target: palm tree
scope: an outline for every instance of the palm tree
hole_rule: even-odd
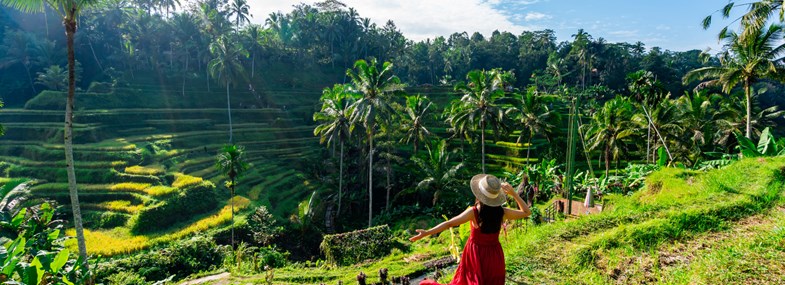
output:
[[[47,89],[57,91],[62,91],[66,89],[67,83],[67,71],[61,67],[57,65],[52,65],[44,70],[44,72],[37,72],[36,84],[42,85],[46,87]]]
[[[229,186],[231,193],[230,192],[231,215],[231,244],[234,249],[234,198],[236,186],[235,182],[240,175],[248,168],[248,164],[244,160],[244,148],[233,144],[223,147],[218,155],[216,163],[217,168],[219,168],[221,172],[229,178],[230,182]]]
[[[452,152],[447,150],[447,145],[445,140],[439,140],[438,142],[426,144],[427,156],[423,158],[416,156],[412,157],[412,161],[416,164],[419,170],[423,175],[423,179],[418,182],[416,189],[420,191],[427,190],[433,193],[433,206],[446,194],[450,194],[449,190],[453,189],[458,182],[456,178],[459,172],[464,167],[463,163],[452,164],[451,157]]]
[[[475,131],[478,126],[480,130],[482,154],[482,172],[485,173],[485,131],[488,126],[492,127],[494,131],[494,136],[498,136],[504,128],[504,110],[495,104],[497,100],[504,97],[503,81],[500,70],[495,69],[490,71],[480,70],[476,70],[470,71],[467,75],[468,83],[459,83],[455,86],[455,90],[463,94],[461,101],[454,101],[453,103],[458,105],[452,107],[451,118],[447,120],[454,126],[468,126]]]
[[[42,12],[47,7],[57,12],[62,18],[66,33],[68,68],[68,77],[69,83],[65,115],[64,138],[64,144],[69,192],[71,202],[78,247],[80,256],[84,261],[84,267],[88,268],[87,252],[86,248],[77,189],[73,155],[73,139],[72,135],[73,123],[73,110],[75,87],[76,80],[75,75],[75,62],[74,37],[77,30],[77,20],[81,12],[85,9],[99,2],[99,0],[0,0],[0,3],[27,12]]]
[[[559,122],[559,113],[551,111],[548,106],[545,97],[537,94],[535,88],[529,89],[526,93],[521,95],[521,100],[511,108],[506,110],[506,115],[510,117],[514,122],[514,127],[522,129],[517,139],[516,143],[520,143],[526,134],[528,135],[527,156],[527,163],[530,157],[530,152],[532,139],[537,134],[545,135],[547,139],[549,133],[556,127],[555,122]]]
[[[250,22],[249,16],[253,17],[252,16],[249,11],[251,7],[247,4],[247,0],[233,0],[230,4],[228,10],[228,17],[235,17],[236,32],[239,32],[241,24],[248,23]]]
[[[427,119],[427,113],[429,109],[433,104],[426,96],[417,95],[415,96],[407,96],[406,99],[405,113],[403,122],[401,126],[406,133],[401,140],[402,143],[413,143],[413,155],[416,155],[418,150],[418,142],[424,141],[431,133],[423,124],[423,120]]]
[[[657,80],[652,72],[644,70],[641,70],[627,75],[628,87],[634,97],[640,104],[644,113],[647,129],[647,145],[646,150],[648,163],[649,159],[649,155],[651,148],[651,134],[652,128],[655,132],[655,136],[659,137],[671,160],[674,160],[659,131],[653,123],[652,118],[651,109],[665,99],[666,92],[661,83]]]
[[[590,149],[594,150],[602,147],[605,159],[605,177],[609,175],[611,155],[613,155],[613,159],[617,161],[621,155],[627,148],[626,141],[636,132],[631,120],[633,113],[633,106],[629,99],[621,97],[617,97],[607,102],[592,117],[591,124],[585,125],[586,129],[584,132],[588,138],[587,144]]]
[[[226,87],[228,116],[229,120],[229,144],[233,142],[232,122],[230,96],[229,90],[232,85],[237,86],[241,78],[245,75],[243,66],[240,64],[239,56],[247,56],[247,52],[236,45],[230,43],[228,39],[224,37],[220,37],[210,44],[210,50],[214,58],[209,63],[208,68],[212,77],[222,82]]]
[[[251,78],[255,78],[255,58],[258,53],[259,48],[262,44],[262,27],[258,25],[250,25],[245,32],[247,32],[246,39],[248,46],[249,52],[251,56],[252,61],[251,70]]]
[[[720,103],[722,97],[717,94],[708,94],[705,92],[693,92],[681,97],[676,100],[675,104],[678,105],[681,113],[680,124],[684,128],[687,139],[690,143],[689,149],[690,155],[694,158],[698,158],[703,153],[703,147],[712,142],[722,145],[727,138],[723,139],[723,134],[727,133],[729,136],[733,136],[734,128],[728,129],[729,126],[733,126],[732,120],[736,117],[737,113],[730,110],[722,110]]]
[[[391,104],[394,95],[403,91],[404,86],[398,77],[394,75],[392,70],[393,64],[385,61],[379,69],[376,59],[371,59],[369,63],[364,60],[358,60],[354,66],[355,71],[347,70],[347,74],[351,79],[355,89],[362,94],[362,98],[355,102],[350,108],[352,125],[351,129],[354,129],[356,124],[362,124],[366,131],[369,145],[369,182],[368,186],[369,196],[369,228],[372,223],[373,153],[373,138],[377,125],[386,121],[393,112]]]
[[[344,143],[350,136],[350,130],[351,126],[349,108],[355,101],[354,95],[347,85],[340,85],[336,84],[332,89],[328,88],[324,88],[321,99],[322,105],[321,111],[314,113],[313,120],[321,123],[314,130],[314,135],[320,136],[320,143],[327,143],[328,147],[333,146],[336,139],[340,145],[340,158],[338,200],[338,207],[337,214],[341,213],[342,186],[343,178]]]
[[[785,69],[781,56],[785,50],[785,45],[781,40],[784,34],[782,25],[773,24],[767,29],[761,29],[750,31],[748,35],[741,36],[734,32],[728,32],[724,37],[725,42],[722,54],[719,57],[721,66],[704,67],[690,71],[683,78],[684,83],[700,80],[710,79],[702,84],[721,86],[724,92],[729,93],[739,84],[743,84],[746,102],[746,116],[747,120],[745,136],[751,139],[752,131],[751,119],[752,115],[752,84],[761,79],[773,79],[782,80]]]

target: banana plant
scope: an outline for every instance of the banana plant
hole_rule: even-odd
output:
[[[737,148],[742,157],[751,157],[774,156],[781,156],[785,155],[785,138],[780,138],[778,141],[767,126],[762,132],[757,144],[756,144],[750,139],[740,133],[736,132],[735,135],[739,144]]]

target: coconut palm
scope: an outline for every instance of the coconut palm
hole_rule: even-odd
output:
[[[401,140],[402,143],[413,143],[413,155],[416,155],[418,150],[418,143],[426,140],[426,138],[432,134],[423,124],[423,122],[427,117],[428,111],[433,104],[426,96],[417,95],[415,96],[407,96],[406,99],[405,113],[403,122],[401,126],[405,132],[404,136]]]
[[[239,85],[240,81],[245,75],[243,66],[240,62],[240,56],[247,56],[247,51],[232,43],[225,37],[220,37],[210,44],[210,51],[213,56],[208,65],[209,71],[212,77],[223,83],[226,87],[228,119],[229,125],[229,143],[233,143],[232,119],[231,110],[230,91],[229,93],[230,86],[235,86]]]
[[[658,129],[653,125],[652,118],[651,109],[656,106],[665,99],[667,93],[661,83],[657,80],[651,71],[641,70],[627,75],[628,88],[636,100],[640,105],[643,111],[645,117],[647,132],[647,146],[646,150],[648,163],[649,159],[649,154],[651,149],[652,128],[656,136],[659,137],[671,160],[673,159],[671,153],[660,134]]]
[[[717,144],[724,145],[728,138],[723,138],[725,133],[732,137],[735,128],[726,128],[733,125],[732,121],[738,114],[738,112],[722,109],[720,104],[722,100],[721,96],[717,94],[711,94],[704,92],[694,92],[688,93],[676,100],[675,104],[679,106],[681,117],[678,123],[684,128],[684,132],[686,139],[690,144],[688,148],[691,156],[696,158],[702,155],[703,148],[712,142]]]
[[[416,190],[421,191],[426,190],[433,194],[433,199],[432,201],[434,205],[454,188],[458,184],[457,175],[464,167],[463,163],[454,164],[451,160],[451,155],[453,152],[448,151],[446,141],[440,139],[438,142],[426,144],[427,154],[425,158],[417,156],[412,157],[412,161],[416,164],[423,177],[417,184]]]
[[[61,67],[57,65],[52,65],[44,70],[44,72],[37,72],[36,84],[43,85],[49,90],[62,91],[66,89],[67,85],[67,71]]]
[[[249,11],[251,7],[247,4],[247,0],[234,0],[229,4],[228,11],[228,17],[234,17],[236,28],[236,32],[239,32],[240,28],[240,25],[246,23],[250,23],[250,17],[252,17]]]
[[[752,84],[761,79],[773,79],[782,80],[785,70],[781,56],[785,51],[785,44],[781,41],[784,33],[782,25],[773,24],[767,28],[750,31],[748,35],[741,36],[734,32],[727,32],[723,38],[725,42],[722,53],[719,57],[721,66],[704,67],[690,71],[684,76],[683,81],[687,83],[697,80],[707,80],[702,84],[721,86],[724,92],[729,93],[739,84],[743,85],[746,102],[746,129],[745,136],[751,139],[752,131],[751,119],[752,115]]]
[[[544,135],[547,139],[549,134],[556,128],[555,122],[559,122],[560,118],[559,113],[553,111],[548,107],[547,100],[544,96],[539,95],[534,88],[530,88],[527,92],[521,95],[521,100],[505,111],[507,116],[514,122],[513,125],[516,128],[521,130],[516,142],[520,144],[524,137],[527,137],[527,157],[527,163],[530,157],[531,143],[534,136],[538,134]]]
[[[314,135],[320,136],[320,143],[327,143],[327,147],[334,146],[336,140],[340,147],[340,158],[338,200],[338,208],[337,213],[341,214],[342,196],[343,169],[344,153],[344,142],[349,138],[351,125],[350,119],[349,108],[356,100],[349,86],[336,84],[333,88],[324,88],[321,99],[323,108],[318,112],[314,113],[313,120],[320,123],[314,130]]]
[[[451,107],[450,117],[448,120],[454,128],[468,128],[474,130],[479,128],[481,140],[482,158],[482,172],[485,173],[485,134],[486,128],[491,127],[497,137],[505,129],[504,120],[504,110],[498,106],[496,101],[504,97],[504,84],[501,71],[495,69],[490,71],[480,70],[476,70],[470,71],[467,75],[468,83],[459,83],[455,86],[455,90],[463,94],[460,101],[454,101]]]
[[[631,120],[634,110],[633,106],[629,99],[621,97],[616,97],[603,105],[592,117],[590,124],[583,126],[587,129],[584,132],[588,138],[587,143],[590,149],[595,150],[602,147],[605,160],[605,177],[609,175],[611,158],[618,161],[620,157],[628,148],[627,142],[635,133],[634,123]]]
[[[394,95],[403,91],[404,86],[398,77],[393,74],[393,64],[389,62],[384,62],[381,67],[377,66],[377,59],[371,59],[369,63],[364,60],[358,60],[353,67],[355,71],[347,70],[347,74],[351,79],[355,89],[363,96],[350,107],[352,125],[351,129],[360,124],[365,128],[368,140],[369,148],[368,152],[369,160],[369,182],[368,186],[369,196],[369,228],[372,223],[373,153],[373,137],[378,124],[384,124],[393,112],[391,104]]]
[[[248,165],[244,160],[244,149],[238,145],[230,144],[232,145],[227,145],[222,148],[217,157],[216,166],[230,180],[228,185],[230,189],[231,219],[231,244],[234,249],[234,198],[237,178],[243,174],[243,172],[248,169]]]
[[[69,194],[71,202],[78,247],[80,256],[84,261],[84,268],[88,267],[88,261],[77,190],[75,170],[74,169],[72,128],[73,130],[73,109],[76,78],[75,77],[75,62],[74,37],[77,30],[77,20],[83,10],[99,2],[99,0],[0,0],[0,3],[27,12],[43,12],[46,7],[56,11],[63,20],[66,35],[68,68],[68,78],[69,82],[65,115],[64,138],[64,147],[65,151],[67,175],[69,187]]]

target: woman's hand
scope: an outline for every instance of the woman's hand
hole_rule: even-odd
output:
[[[503,190],[507,195],[510,195],[514,197],[517,196],[517,192],[515,192],[514,188],[508,183],[505,182],[504,184],[503,182],[501,186]]]
[[[415,242],[427,236],[428,234],[426,230],[418,229],[416,231],[418,234],[416,236],[412,237],[409,239],[410,241]]]

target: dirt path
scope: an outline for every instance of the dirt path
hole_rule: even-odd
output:
[[[225,272],[219,274],[207,276],[200,278],[180,283],[180,285],[189,285],[206,284],[204,283],[213,284],[229,284],[230,273]]]

